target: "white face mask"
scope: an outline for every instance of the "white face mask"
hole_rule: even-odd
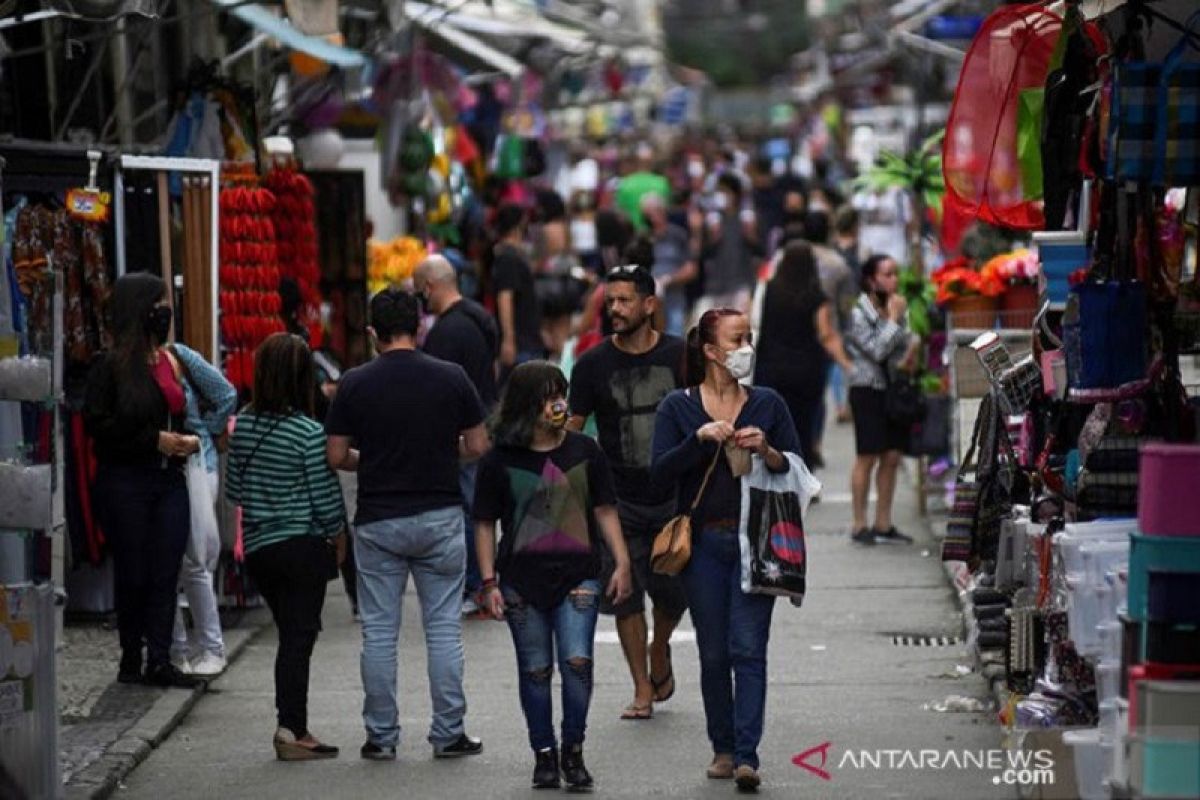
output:
[[[722,192],[717,192],[712,199],[713,207],[719,211],[724,211],[728,205],[727,197]]]
[[[752,345],[747,345],[726,354],[725,365],[735,380],[740,381],[750,377],[754,369],[756,352]]]

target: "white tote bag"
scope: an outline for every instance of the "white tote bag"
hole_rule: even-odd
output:
[[[196,564],[204,565],[209,571],[215,570],[220,555],[221,543],[215,508],[215,499],[210,475],[206,470],[202,454],[196,453],[188,457],[186,467],[186,479],[189,497],[191,528],[185,555]]]
[[[811,500],[821,490],[821,484],[810,472],[802,459],[793,453],[783,453],[790,463],[787,473],[773,473],[767,467],[764,459],[753,455],[751,472],[741,478],[742,497],[739,530],[739,542],[741,561],[741,588],[743,592],[789,597],[797,606],[805,593],[808,561],[804,525],[804,518]]]

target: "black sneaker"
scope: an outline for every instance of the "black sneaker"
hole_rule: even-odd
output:
[[[556,789],[560,787],[560,776],[559,761],[557,749],[552,747],[541,750],[536,753],[536,760],[532,783],[532,789]]]
[[[142,656],[140,652],[135,654],[123,652],[119,665],[118,682],[122,684],[131,684],[142,683],[144,680],[142,665]]]
[[[360,748],[360,755],[363,759],[377,761],[394,761],[396,758],[396,749],[394,746],[384,747],[368,741]]]
[[[185,674],[172,664],[166,663],[147,668],[144,677],[145,684],[160,687],[185,688],[194,688],[205,682],[195,677]]]
[[[477,755],[483,751],[483,745],[480,739],[469,736],[464,733],[454,743],[434,747],[434,758],[454,758]]]
[[[854,543],[862,545],[871,546],[876,545],[876,535],[871,529],[864,528],[855,532],[851,535],[851,539]]]
[[[876,530],[873,532],[877,543],[882,544],[912,544],[914,540],[912,537],[899,531],[893,526],[885,531]]]
[[[586,792],[591,791],[594,785],[594,780],[586,768],[583,758],[583,748],[581,743],[564,748],[562,755],[562,775],[568,792]]]

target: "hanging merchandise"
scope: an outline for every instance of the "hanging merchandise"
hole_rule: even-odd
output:
[[[293,164],[275,166],[264,178],[264,184],[275,197],[273,216],[278,264],[280,276],[292,279],[299,289],[300,302],[291,324],[296,332],[303,330],[311,346],[318,346],[321,341],[320,307],[321,299],[318,286],[320,280],[313,186],[309,179],[298,172]]]
[[[1022,176],[1027,176],[1040,158],[1032,136],[1040,128],[1043,100],[1035,96],[1043,91],[1063,25],[1062,18],[1040,5],[1003,6],[988,17],[967,52],[949,116],[943,150],[946,202],[956,214],[978,218],[990,224],[1025,230],[1041,229],[1044,222],[1036,185],[1026,186]],[[1103,40],[1090,24],[1087,32],[1100,49]],[[1028,140],[1027,148],[1020,147],[1023,132]],[[1022,149],[1028,153],[1023,164]]]
[[[269,190],[258,186],[251,164],[239,171],[227,172],[222,176],[228,185],[220,191],[220,283],[221,333],[225,350],[224,370],[231,383],[242,392],[248,392],[253,383],[253,354],[258,345],[271,334],[284,331],[285,327],[279,315],[282,304],[278,293],[281,275],[278,263],[275,225],[272,217],[276,207],[276,196]]]
[[[368,271],[368,291],[372,294],[390,287],[398,287],[411,278],[416,266],[428,255],[422,240],[409,236],[400,236],[388,242],[372,240],[368,243],[369,262]]]
[[[1156,145],[1156,162],[1153,182],[1158,186],[1200,186],[1200,64],[1194,60],[1184,63],[1189,51],[1200,49],[1191,41],[1190,32],[1200,30],[1200,11],[1188,20],[1185,33],[1164,60],[1158,90]]]
[[[428,173],[435,155],[434,143],[430,134],[417,125],[411,124],[405,127],[396,165],[398,184],[402,192],[410,197],[423,197],[427,192]]]

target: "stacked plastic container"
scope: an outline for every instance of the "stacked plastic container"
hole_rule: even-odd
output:
[[[1095,665],[1096,685],[1100,722],[1098,728],[1072,731],[1064,733],[1064,742],[1073,747],[1078,791],[1083,800],[1103,800],[1109,796],[1105,783],[1118,746],[1115,721],[1118,713],[1122,648],[1120,614],[1126,602],[1126,584],[1131,538],[1137,531],[1137,521],[1133,518],[1069,524],[1053,540],[1062,587],[1065,591],[1069,635],[1078,653]]]
[[[1114,754],[1114,785],[1119,786],[1124,776],[1133,795],[1144,798],[1200,797],[1200,445],[1151,444],[1142,448],[1139,481],[1139,533],[1132,537],[1128,579],[1128,613],[1124,621],[1123,666],[1126,696],[1118,705],[1117,727],[1125,724],[1122,752]],[[1116,763],[1123,754],[1128,760],[1123,764]]]

